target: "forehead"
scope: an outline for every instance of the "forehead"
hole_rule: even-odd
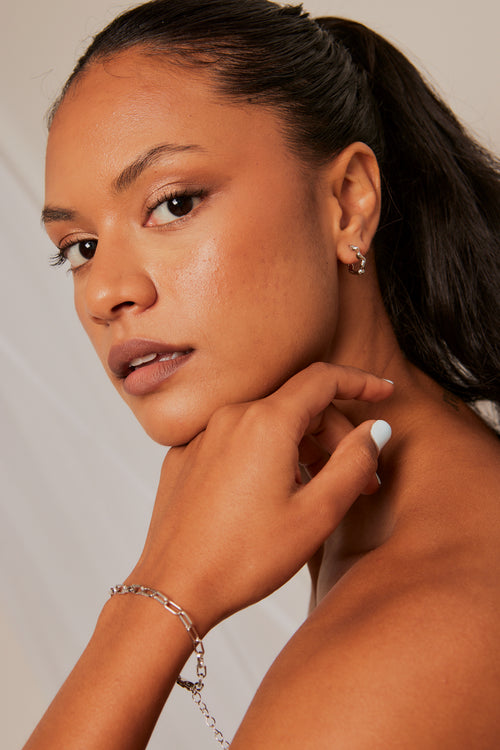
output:
[[[264,153],[283,152],[288,161],[292,158],[287,149],[281,120],[274,111],[260,106],[227,101],[218,91],[209,70],[177,64],[159,57],[147,56],[135,49],[118,54],[112,59],[92,64],[73,84],[56,112],[50,130],[47,151],[47,189],[57,180],[92,168],[95,179],[109,172],[119,172],[128,161],[146,148],[159,143],[197,144],[215,156],[225,160],[249,157],[264,158]]]
[[[80,73],[70,87],[57,110],[50,130],[58,129],[76,111],[85,106],[87,117],[96,117],[104,122],[111,112],[117,118],[133,116],[131,123],[145,114],[145,107],[150,109],[151,116],[175,111],[180,114],[189,111],[195,103],[204,106],[222,102],[210,71],[193,65],[182,65],[161,54],[148,54],[135,47],[118,53],[109,58],[93,62]]]

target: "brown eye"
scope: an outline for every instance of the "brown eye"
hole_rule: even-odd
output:
[[[166,202],[169,211],[176,217],[180,217],[188,214],[194,207],[194,197],[190,196],[182,196],[178,197],[175,197]]]
[[[76,268],[85,264],[88,260],[92,259],[96,251],[97,245],[97,240],[82,240],[82,241],[72,244],[64,250],[64,254],[71,266],[71,268]]]
[[[185,195],[177,195],[164,199],[155,207],[151,211],[146,226],[158,226],[170,223],[180,218],[187,216],[192,210],[198,206],[201,201],[201,196],[187,194]]]

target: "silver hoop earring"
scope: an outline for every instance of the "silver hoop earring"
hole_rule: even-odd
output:
[[[358,275],[362,275],[365,273],[365,269],[367,261],[366,257],[362,254],[359,247],[354,245],[349,245],[350,248],[356,253],[356,257],[359,263],[354,263],[348,264],[348,271],[353,274]]]

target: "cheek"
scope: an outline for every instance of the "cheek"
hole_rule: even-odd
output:
[[[289,227],[281,227],[274,233],[247,232],[250,242],[239,242],[221,271],[218,286],[219,302],[226,315],[226,325],[234,330],[236,342],[245,347],[244,338],[238,339],[238,332],[242,332],[260,346],[276,352],[293,348],[316,346],[319,338],[332,336],[336,315],[336,266],[330,267],[320,239],[312,233],[303,232],[303,225],[294,227],[291,221]]]
[[[224,404],[252,400],[264,396],[310,362],[327,358],[336,327],[337,305],[336,290],[336,264],[331,267],[323,238],[315,227],[304,228],[304,223],[285,222],[241,228],[228,227],[202,239],[192,236],[181,252],[182,262],[176,262],[162,250],[148,266],[148,271],[158,291],[157,304],[139,316],[141,333],[161,340],[182,341],[196,348],[196,357],[159,391],[142,398],[129,397],[115,381],[117,389],[151,438],[164,445],[184,444],[205,428],[213,412]],[[81,322],[104,365],[107,355],[105,348],[109,329],[90,320],[86,311],[83,281],[75,289],[75,306]]]
[[[256,397],[294,371],[317,359],[323,359],[328,355],[335,329],[337,313],[336,284],[336,265],[331,268],[317,238],[282,233],[279,238],[255,232],[249,234],[244,232],[238,237],[225,235],[224,241],[205,245],[203,254],[199,254],[188,272],[180,278],[176,291],[179,309],[196,331],[199,345],[210,360],[210,368],[216,371],[218,380],[227,390],[230,379],[232,397],[238,387],[243,398]]]
[[[278,387],[290,376],[313,361],[327,359],[335,329],[336,317],[335,284],[331,282],[332,270],[318,262],[312,263],[310,253],[296,254],[293,261],[273,245],[273,253],[262,244],[255,243],[251,255],[247,243],[228,243],[208,243],[182,271],[171,272],[168,294],[170,301],[163,309],[161,320],[166,330],[182,331],[196,349],[196,356],[169,386],[141,401],[125,396],[127,402],[151,438],[164,445],[184,444],[205,428],[214,411],[225,404],[253,400],[264,396]],[[162,292],[167,297],[167,287]]]
[[[109,343],[106,340],[108,329],[106,325],[94,323],[88,313],[85,301],[83,284],[74,280],[74,305],[77,316],[88,338],[107,374],[107,360]]]

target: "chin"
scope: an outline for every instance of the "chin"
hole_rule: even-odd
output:
[[[206,428],[210,417],[214,410],[204,413],[199,409],[183,409],[179,407],[175,409],[167,409],[160,404],[157,408],[138,411],[132,408],[132,410],[144,430],[153,441],[166,447],[172,447],[184,445],[188,443]]]
[[[180,422],[177,420],[168,420],[159,424],[141,423],[141,425],[150,438],[157,443],[166,447],[173,447],[187,444],[201,432],[206,428],[207,422],[201,422],[197,423],[190,420]]]
[[[310,362],[293,363],[286,368],[276,368],[274,373],[270,374],[267,368],[265,372],[252,372],[253,377],[248,377],[249,373],[236,373],[229,379],[221,378],[198,382],[197,387],[192,388],[190,381],[173,390],[166,388],[141,398],[131,397],[121,392],[122,396],[147,434],[158,444],[169,447],[185,445],[205,430],[213,414],[220,408],[228,404],[245,403],[262,398],[275,391],[286,380]]]
[[[152,440],[163,446],[170,447],[185,445],[206,429],[212,415],[220,408],[228,404],[246,402],[267,395],[273,388],[249,389],[214,392],[214,388],[209,396],[201,389],[194,399],[191,391],[187,394],[178,394],[175,399],[163,393],[156,394],[141,403],[132,402],[127,397],[126,401],[144,430]]]

